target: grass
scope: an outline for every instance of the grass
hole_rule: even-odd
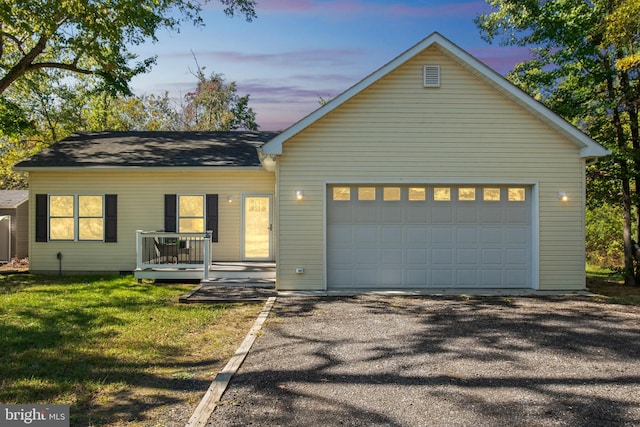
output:
[[[71,405],[71,425],[150,425],[155,416],[178,404],[190,405],[194,408],[211,381],[235,351],[261,309],[260,305],[218,305],[178,304],[177,299],[194,285],[169,285],[139,284],[133,277],[47,277],[24,274],[0,275],[0,403],[51,403]]]
[[[621,273],[606,269],[597,268],[589,266],[587,268],[587,287],[592,292],[604,296],[607,301],[620,304],[633,305],[640,305],[640,286],[625,286]]]

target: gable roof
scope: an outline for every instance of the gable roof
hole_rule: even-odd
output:
[[[310,126],[410,60],[431,46],[437,46],[446,54],[506,96],[559,132],[580,149],[580,157],[584,158],[604,156],[610,153],[595,141],[507,80],[502,76],[444,37],[435,32],[326,104],[285,130],[259,149],[262,155],[277,155],[282,154],[282,146],[286,141]]]
[[[17,165],[15,169],[28,170],[40,168],[113,167],[257,167],[261,165],[256,149],[275,136],[277,132],[228,131],[230,132],[92,132],[76,133],[55,144]]]
[[[21,204],[28,200],[28,194],[29,194],[27,190],[0,190],[0,208],[8,209],[17,208]]]

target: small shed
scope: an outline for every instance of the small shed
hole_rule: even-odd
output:
[[[7,262],[14,258],[26,258],[28,254],[28,191],[24,190],[0,190],[0,262]]]

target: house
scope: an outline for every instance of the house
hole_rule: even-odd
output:
[[[18,165],[30,174],[31,214],[31,268],[39,272],[54,272],[62,261],[64,271],[141,271],[145,263],[173,263],[178,270],[188,270],[191,261],[201,262],[203,247],[210,250],[213,261],[275,261],[278,290],[343,292],[374,289],[511,288],[546,290],[577,290],[585,288],[585,167],[588,161],[609,154],[604,148],[438,33],[434,33],[308,116],[282,132],[182,133],[99,133],[74,135]],[[213,230],[205,244],[177,234]]]
[[[22,190],[0,190],[0,262],[7,262],[14,258],[26,258],[28,254],[28,191]]]

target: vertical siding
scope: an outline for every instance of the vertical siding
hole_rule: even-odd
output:
[[[136,230],[160,230],[164,228],[164,194],[219,194],[219,242],[213,244],[213,259],[217,261],[238,261],[242,258],[240,253],[241,229],[241,195],[245,193],[264,193],[273,194],[275,176],[257,168],[248,170],[232,171],[189,171],[177,170],[147,171],[141,170],[130,172],[121,170],[103,171],[94,170],[66,172],[30,172],[30,198],[34,200],[35,194],[118,194],[118,243],[90,242],[35,242],[31,238],[30,255],[31,270],[38,272],[57,272],[58,266],[56,256],[58,251],[63,253],[63,271],[101,271],[113,272],[134,270],[136,265]],[[35,203],[30,204],[30,234],[35,237]],[[233,201],[228,204],[227,197],[232,196]]]
[[[326,182],[397,182],[520,183],[539,184],[539,281],[541,289],[584,289],[584,166],[576,146],[462,67],[435,47],[431,47],[305,130],[285,143],[278,165],[278,222],[279,236],[278,289],[324,289],[324,194]],[[441,65],[441,88],[422,88],[422,69],[425,64]],[[556,196],[562,190],[570,196],[570,202],[560,203]],[[293,192],[304,189],[304,201],[296,201]],[[295,267],[305,267],[305,275],[295,274]]]

